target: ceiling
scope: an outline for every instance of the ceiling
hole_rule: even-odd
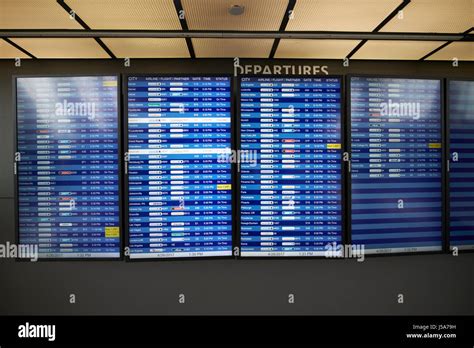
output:
[[[408,33],[469,34],[474,32],[474,0],[203,0],[0,0],[0,31],[17,30],[47,31],[52,29],[89,31],[98,30],[163,31],[223,31],[248,32],[321,32]],[[93,38],[49,37],[8,37],[5,33],[0,40],[0,59],[25,58],[201,58],[235,57],[272,58],[367,59],[398,60],[449,60],[474,61],[474,41],[447,41],[397,40],[353,39],[262,38],[140,37],[97,37]],[[229,14],[228,10],[233,4],[245,7],[243,14],[236,16]]]

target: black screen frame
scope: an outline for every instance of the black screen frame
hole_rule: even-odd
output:
[[[344,98],[345,92],[345,80],[343,75],[292,75],[286,74],[278,75],[251,74],[247,75],[240,75],[236,80],[238,87],[236,97],[236,108],[237,120],[236,135],[237,141],[236,148],[237,152],[241,150],[241,135],[240,131],[241,119],[241,86],[242,78],[294,78],[298,79],[311,78],[338,78],[340,85],[340,124],[341,156],[341,245],[344,251],[345,242],[347,239],[347,232],[346,225],[347,221],[345,193],[347,189],[346,184],[346,174],[345,170],[346,164],[343,159],[346,146],[345,131],[346,126],[344,122],[345,108]],[[309,256],[242,256],[241,237],[241,218],[240,209],[241,205],[240,174],[240,170],[236,173],[238,192],[236,192],[237,226],[238,240],[237,240],[239,251],[237,259],[242,260],[298,260],[325,259],[336,260],[345,258],[344,254],[340,256],[328,258],[323,255]],[[240,162],[237,167],[240,168]]]
[[[347,195],[348,206],[347,213],[348,244],[352,244],[352,175],[351,171],[352,155],[352,138],[351,91],[351,78],[358,78],[398,79],[421,80],[426,80],[439,81],[440,87],[440,120],[441,128],[440,132],[441,142],[441,169],[442,173],[441,182],[441,200],[442,204],[441,211],[441,250],[405,252],[399,252],[389,253],[385,252],[364,254],[366,258],[381,257],[400,256],[440,254],[446,254],[446,239],[447,227],[445,198],[447,193],[446,182],[446,153],[445,149],[446,145],[445,140],[446,121],[445,102],[444,98],[445,94],[444,79],[440,78],[423,76],[389,75],[355,74],[347,74],[346,81],[347,88],[346,92],[347,110],[347,149],[349,156]]]
[[[445,198],[446,216],[446,234],[445,238],[446,246],[446,253],[452,253],[453,251],[451,248],[451,233],[450,224],[451,222],[450,217],[451,213],[450,186],[450,162],[451,164],[450,141],[451,128],[450,121],[450,82],[470,82],[474,83],[474,78],[446,78],[445,81],[445,95],[446,99],[445,108],[446,118],[445,141],[445,154],[446,158],[445,162],[448,170],[446,170],[446,181],[447,193]],[[457,251],[460,254],[470,253],[474,253],[474,249],[462,249],[458,248]]]
[[[130,258],[129,225],[129,186],[128,163],[124,161],[123,189],[124,193],[124,235],[126,252],[125,253],[125,261],[130,263],[141,262],[159,262],[174,261],[205,260],[228,259],[234,259],[235,235],[235,207],[234,203],[235,197],[235,184],[236,172],[235,163],[231,163],[231,212],[232,219],[231,224],[232,229],[231,234],[232,238],[231,247],[231,255],[217,256],[175,257],[160,257]],[[231,149],[235,150],[235,141],[234,130],[235,126],[233,78],[231,74],[227,74],[211,73],[207,74],[203,73],[181,74],[165,73],[131,73],[123,75],[122,83],[123,103],[123,146],[123,154],[128,153],[128,81],[130,77],[221,77],[225,77],[229,78],[230,94],[230,112],[231,122],[230,127],[231,145]]]

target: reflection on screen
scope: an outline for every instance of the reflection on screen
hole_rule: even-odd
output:
[[[118,117],[117,76],[97,76],[93,77],[50,77],[46,78],[24,77],[17,79],[17,145],[21,158],[18,163],[18,188],[19,244],[37,244],[40,258],[115,258],[120,257],[119,204]]]
[[[456,247],[459,249],[474,249],[474,81],[449,81],[449,119],[450,135],[449,139],[450,145],[450,170],[449,174],[450,178],[450,244],[451,248]]]
[[[352,184],[352,244],[364,244],[366,253],[386,253],[442,250],[442,170],[440,80],[361,77],[352,77],[350,83],[350,89]]]

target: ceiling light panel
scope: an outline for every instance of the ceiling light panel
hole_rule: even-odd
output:
[[[427,58],[427,60],[451,60],[456,59],[460,61],[474,61],[474,42],[453,42],[434,54]]]
[[[71,18],[67,12],[58,4],[56,0],[0,0],[0,29],[82,29],[82,27],[78,22]]]
[[[29,56],[19,50],[9,43],[2,39],[0,39],[0,59],[4,59],[23,58],[30,58]]]
[[[360,41],[354,40],[310,40],[288,39],[282,39],[279,44],[274,58],[299,58],[334,59],[345,58]]]
[[[11,40],[38,58],[109,58],[109,56],[94,39],[84,38],[20,38]]]
[[[474,26],[474,0],[411,0],[411,2],[405,7],[400,15],[396,16],[383,27],[380,31],[387,32],[426,32],[449,33],[462,33]]]
[[[352,59],[369,59],[392,60],[418,60],[436,48],[443,44],[443,42],[421,41],[408,41],[376,40],[372,40],[366,42],[352,57]]]
[[[182,30],[181,25],[174,4],[172,0],[66,0],[67,4],[85,21],[87,25],[93,29],[113,29],[136,30]]]
[[[232,58],[236,57],[243,58],[268,58],[273,44],[274,40],[270,39],[192,39],[192,41],[195,52],[197,58],[221,58],[228,57]]]
[[[389,14],[401,4],[402,0],[301,0],[297,0],[292,16],[289,21],[286,28],[287,31],[371,31],[377,27]]]
[[[246,31],[255,30],[268,31],[279,30],[283,18],[288,4],[288,0],[185,0],[181,0],[186,20],[190,30],[241,30]],[[229,9],[234,5],[238,5],[244,8],[244,12],[240,15],[233,15],[229,13]]]
[[[103,38],[102,40],[109,49],[119,58],[189,58],[190,56],[185,39],[173,38]]]

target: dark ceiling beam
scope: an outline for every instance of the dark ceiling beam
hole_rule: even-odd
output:
[[[340,40],[396,40],[419,41],[474,41],[474,34],[444,33],[440,33],[370,32],[325,31],[229,31],[159,30],[92,30],[70,29],[69,30],[55,29],[22,30],[10,29],[4,30],[0,29],[0,38],[40,38],[44,37],[53,38],[59,38],[63,37],[70,38],[233,38],[266,39],[278,38],[283,39],[317,39]]]
[[[186,16],[182,5],[181,0],[174,0],[174,4],[178,18],[182,27],[183,31],[188,31],[189,29],[185,16]],[[194,49],[191,38],[190,37],[186,37],[186,42],[191,59],[192,58],[196,58]]]
[[[290,19],[291,14],[294,9],[296,4],[296,0],[290,0],[288,4],[279,29],[279,32],[284,32]],[[278,47],[278,46],[280,42],[280,38],[276,38],[272,46],[269,56],[270,60],[272,57],[273,59]]]
[[[437,52],[454,42],[456,41],[448,41],[432,51],[427,54],[421,58],[420,57],[420,61],[422,61],[426,59]],[[466,30],[463,34],[465,36],[474,31],[474,27],[469,28],[471,29]]]
[[[17,49],[27,55],[31,58],[33,59],[37,59],[37,57],[32,54],[25,49],[20,46],[14,42],[7,38],[3,38],[3,40],[7,42],[9,44]]]
[[[411,0],[403,0],[403,2],[396,8],[372,31],[373,33],[377,33],[404,8],[409,4]],[[363,39],[347,56],[346,58],[350,59],[368,40],[367,39]]]
[[[70,16],[73,12],[74,14],[74,18],[84,29],[88,31],[92,30],[79,16],[73,9],[66,4],[64,0],[57,0],[57,2]],[[114,54],[105,44],[99,37],[92,37],[110,57],[111,58],[117,58]]]

